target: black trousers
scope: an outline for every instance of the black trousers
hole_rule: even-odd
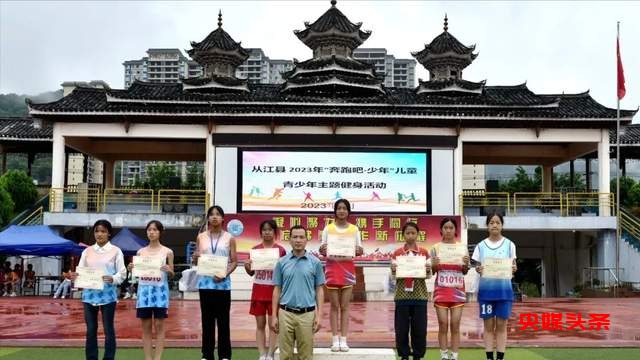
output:
[[[215,360],[214,354],[215,346],[216,324],[218,329],[218,359],[231,359],[232,352],[230,338],[230,314],[231,294],[230,290],[207,290],[199,289],[202,330],[202,358],[209,360]]]
[[[395,327],[396,345],[398,355],[402,358],[407,358],[412,355],[414,359],[419,359],[424,357],[426,352],[427,308],[427,304],[413,305],[396,304],[395,309],[395,319],[394,323]]]

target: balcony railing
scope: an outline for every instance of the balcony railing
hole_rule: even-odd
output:
[[[209,206],[209,198],[205,190],[160,189],[156,192],[150,189],[120,188],[108,188],[103,190],[99,188],[80,188],[76,186],[72,186],[65,188],[50,188],[49,208],[51,212],[118,213],[180,213],[203,214]]]
[[[552,192],[519,192],[511,194],[504,192],[487,192],[480,190],[463,191],[460,197],[460,214],[483,216],[490,210],[496,210],[510,216],[543,216],[547,215],[556,216],[587,216],[610,215],[615,216],[615,207],[614,194],[610,193],[586,192],[572,192],[568,193]]]

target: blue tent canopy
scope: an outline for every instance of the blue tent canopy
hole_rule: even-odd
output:
[[[128,228],[124,227],[110,240],[112,244],[118,247],[122,250],[123,254],[127,256],[136,255],[137,251],[143,247],[147,246],[148,242],[145,240],[139,237],[129,230]]]
[[[0,233],[0,253],[10,255],[55,256],[76,253],[83,249],[74,242],[59,236],[48,226],[44,225],[26,226],[13,225]]]

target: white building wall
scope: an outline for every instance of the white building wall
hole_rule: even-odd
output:
[[[453,150],[449,149],[435,149],[431,151],[432,159],[430,164],[432,185],[431,194],[432,214],[437,215],[450,215],[454,214],[454,208],[455,200],[453,179],[454,177],[454,157]]]

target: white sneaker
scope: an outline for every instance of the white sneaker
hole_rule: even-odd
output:
[[[131,298],[135,300],[136,298],[137,300],[137,295],[135,294],[133,294]],[[226,359],[221,359],[224,360]]]
[[[57,299],[58,297],[59,296],[55,295],[54,294],[53,299]]]
[[[16,297],[17,296],[15,292],[12,292],[10,295],[10,297]]]
[[[123,299],[127,299],[131,298],[131,294],[128,292],[124,295]]]
[[[64,294],[62,297],[61,295],[61,299],[65,299],[65,298]]]
[[[341,344],[340,343],[340,337],[338,336],[333,336],[332,344],[330,349],[332,352],[336,352],[340,351]]]
[[[347,338],[345,337],[340,337],[339,342],[339,350],[342,352],[347,352],[349,351],[349,347],[347,343]]]

